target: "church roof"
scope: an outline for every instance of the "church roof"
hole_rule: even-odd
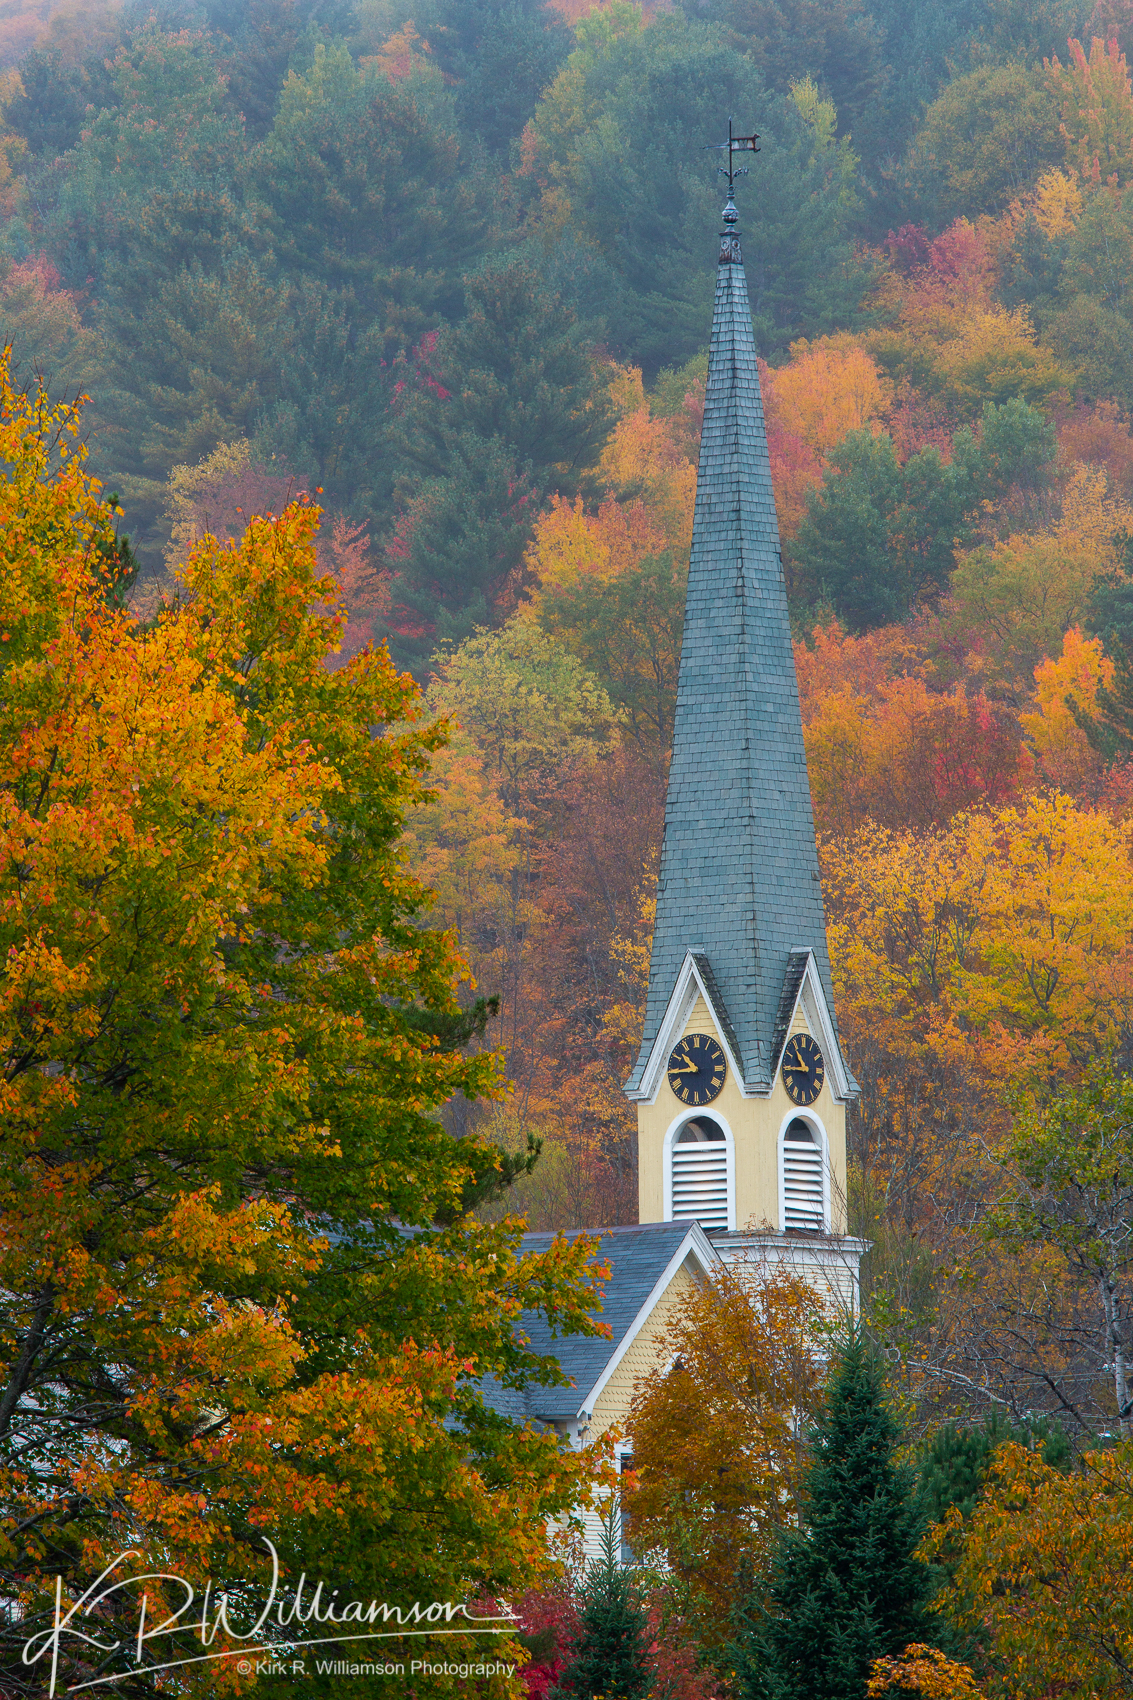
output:
[[[687,953],[708,964],[747,1092],[769,1089],[776,1064],[776,1025],[794,952],[810,950],[829,1006],[831,986],[811,802],[752,322],[733,203],[728,200],[718,268],[679,681],[645,1025],[640,1055],[625,1090],[639,1096],[642,1078]]]
[[[486,1404],[514,1420],[566,1421],[593,1407],[593,1400],[612,1367],[637,1332],[676,1269],[690,1256],[705,1270],[716,1258],[700,1227],[686,1220],[567,1232],[564,1237],[570,1240],[587,1231],[601,1235],[596,1260],[610,1265],[609,1279],[602,1283],[601,1320],[612,1330],[609,1339],[576,1334],[555,1336],[540,1313],[522,1312],[517,1326],[537,1353],[555,1355],[573,1386],[530,1386],[521,1390],[505,1388],[495,1377],[486,1377],[480,1384]],[[527,1233],[522,1242],[523,1252],[546,1251],[557,1237],[551,1233]]]

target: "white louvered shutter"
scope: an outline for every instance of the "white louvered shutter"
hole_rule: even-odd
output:
[[[721,1139],[704,1142],[678,1142],[672,1146],[672,1216],[674,1220],[697,1220],[705,1230],[728,1230],[727,1144]]]
[[[783,1141],[784,1225],[785,1230],[821,1230],[825,1227],[823,1193],[822,1152],[810,1129],[797,1119],[788,1129]]]

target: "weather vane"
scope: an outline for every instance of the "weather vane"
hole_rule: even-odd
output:
[[[727,167],[721,166],[717,168],[717,173],[728,178],[729,201],[734,197],[734,176],[748,174],[748,167],[735,168],[734,163],[735,154],[741,152],[758,152],[759,134],[755,133],[749,136],[737,136],[733,134],[732,121],[729,117],[729,133],[727,143],[708,144],[705,151],[726,151],[728,156]]]

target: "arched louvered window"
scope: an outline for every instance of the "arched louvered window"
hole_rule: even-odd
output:
[[[726,1137],[722,1128],[709,1117],[699,1117],[685,1123],[676,1136],[671,1151],[672,1177],[672,1220],[695,1220],[707,1231],[716,1230],[727,1231],[729,1225],[728,1158]]]
[[[794,1118],[787,1127],[782,1142],[783,1226],[786,1231],[823,1231],[825,1224],[822,1147],[819,1137],[802,1118]]]

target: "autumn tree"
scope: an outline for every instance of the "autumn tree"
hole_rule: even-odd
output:
[[[1035,669],[1035,711],[1019,716],[1019,723],[1030,742],[1044,778],[1083,804],[1097,801],[1104,784],[1106,768],[1102,755],[1092,747],[1078,718],[1097,715],[1099,687],[1112,688],[1114,669],[1099,638],[1085,638],[1080,628],[1072,625],[1065,633],[1059,655],[1043,660]]]
[[[1023,1692],[1088,1693],[1109,1700],[1129,1694],[1133,1625],[1133,1479],[1128,1442],[1086,1453],[1071,1472],[1055,1469],[1022,1445],[1002,1447],[966,1538],[955,1583],[942,1598],[942,1605],[966,1630],[980,1636],[988,1650],[986,1692],[998,1700]],[[947,1539],[950,1532],[945,1524],[938,1538]]]
[[[248,1604],[269,1571],[265,1536],[275,1541],[287,1576],[319,1575],[344,1598],[429,1599],[522,1589],[545,1561],[543,1519],[573,1502],[577,1469],[555,1442],[487,1414],[475,1386],[487,1369],[511,1383],[556,1373],[512,1334],[521,1307],[539,1305],[562,1326],[590,1326],[582,1247],[521,1259],[518,1223],[485,1229],[465,1209],[505,1175],[504,1156],[485,1141],[450,1139],[436,1112],[450,1094],[494,1091],[496,1059],[463,1050],[487,1012],[458,1006],[452,936],[427,922],[428,891],[405,870],[398,842],[442,733],[425,725],[415,687],[370,649],[333,671],[323,664],[344,626],[333,583],[315,567],[316,509],[301,504],[250,525],[239,545],[205,538],[186,563],[179,598],[142,625],[110,596],[119,562],[109,513],[81,468],[78,415],[2,391],[5,697],[0,727],[4,806],[3,1136],[0,1140],[0,1462],[4,1501],[0,1557],[7,1598],[3,1684],[13,1694],[43,1691],[19,1651],[62,1600],[69,1605],[117,1553]],[[118,1595],[102,1617],[112,1672],[125,1667],[130,1604]],[[151,1583],[150,1610],[169,1609],[172,1585]],[[147,1695],[161,1679],[137,1674],[132,1691]],[[224,1660],[199,1682],[225,1684]]]
[[[1084,618],[1097,580],[1112,576],[1120,558],[1113,537],[1133,524],[1133,510],[1109,492],[1105,469],[1080,465],[1071,472],[1061,503],[1061,512],[1048,522],[959,555],[952,585],[955,607],[962,621],[979,623],[998,681],[1015,692],[1029,684],[1035,668],[1044,657],[1058,654],[1067,631]]]
[[[1060,1351],[1049,1352],[1050,1322],[1072,1316],[1075,1294],[1044,1280],[1044,1261],[992,1249],[975,1227],[1003,1184],[987,1147],[990,1134],[1005,1135],[1011,1119],[1006,1097],[1013,1087],[1035,1088],[1084,1065],[1100,1046],[1120,1043],[1130,1020],[1127,916],[1132,897],[1125,826],[1058,796],[1031,795],[989,811],[959,815],[944,827],[922,835],[867,828],[845,844],[829,843],[823,849],[829,934],[841,1028],[863,1091],[849,1131],[851,1154],[861,1164],[866,1195],[879,1201],[865,1228],[874,1241],[872,1313],[930,1401],[963,1392],[981,1407],[996,1401],[1017,1416],[1058,1402],[1053,1387],[1039,1397],[1043,1371],[1057,1382],[1064,1366]],[[1018,1353],[1005,1358],[992,1306],[1003,1299],[1002,1325],[1018,1330]],[[944,1277],[949,1267],[969,1272],[958,1283]]]
[[[690,1592],[706,1638],[718,1647],[729,1638],[729,1614],[741,1597],[751,1567],[760,1568],[772,1533],[795,1515],[805,1454],[801,1426],[817,1407],[821,1384],[821,1338],[829,1313],[813,1286],[789,1264],[780,1268],[741,1263],[720,1268],[705,1285],[692,1288],[678,1301],[665,1333],[664,1352],[672,1360],[645,1377],[635,1389],[629,1424],[634,1446],[635,1483],[629,1500],[634,1548],[642,1556],[656,1550]]]
[[[1064,67],[1055,55],[1046,67],[1048,86],[1060,105],[1061,128],[1069,161],[1085,179],[1115,180],[1123,188],[1133,174],[1133,93],[1125,58],[1116,41],[1094,37],[1088,57],[1080,42],[1072,38],[1069,43],[1069,63]]]
[[[1097,1314],[1091,1338],[1087,1316],[1076,1310],[1061,1343],[1054,1325],[1052,1342],[1069,1371],[1057,1379],[1066,1416],[1086,1430],[1115,1427],[1125,1441],[1133,1437],[1133,1329],[1131,1281],[1133,1274],[1133,1079],[1108,1060],[1094,1060],[1082,1084],[1065,1086],[1045,1104],[1029,1104],[1015,1120],[1003,1153],[1008,1188],[989,1219],[988,1230],[1012,1252],[1031,1246],[1044,1248],[1053,1263],[1063,1265],[1070,1283],[1096,1298]]]

